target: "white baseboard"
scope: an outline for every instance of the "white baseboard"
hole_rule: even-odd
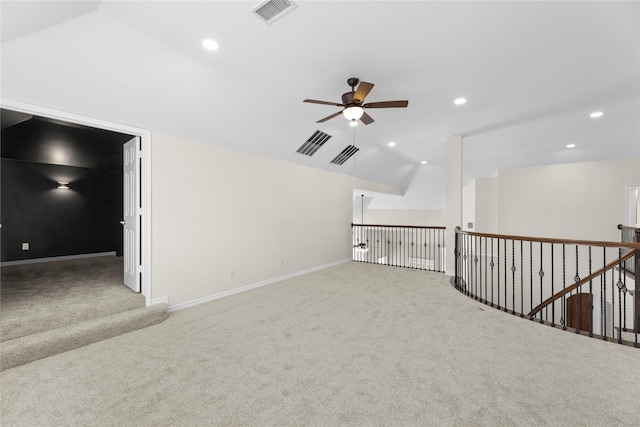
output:
[[[166,304],[168,305],[168,296],[163,296],[165,297],[162,297],[151,300],[151,305]]]
[[[306,274],[352,261],[352,258],[346,259],[331,263],[278,277],[227,291],[201,298],[187,302],[169,306],[168,311],[171,312],[191,307],[218,299],[230,296],[239,293],[247,291],[284,280],[292,278]],[[168,297],[162,297],[165,299],[168,301]]]
[[[117,252],[113,251],[111,252],[94,253],[88,254],[83,254],[64,256],[41,258],[29,259],[12,261],[2,262],[0,263],[0,267],[29,264],[57,261],[62,261],[78,259],[97,257],[110,256],[115,256]]]

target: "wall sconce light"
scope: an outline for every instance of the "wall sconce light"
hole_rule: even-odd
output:
[[[61,181],[56,183],[58,184],[57,187],[59,189],[69,189],[69,182],[63,182]]]

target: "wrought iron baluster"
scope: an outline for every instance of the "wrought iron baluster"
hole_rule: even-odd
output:
[[[581,303],[580,287],[576,286],[576,299],[578,307],[576,312],[578,313],[577,318],[576,333],[579,334],[581,327],[581,315],[582,317],[581,308],[582,304]],[[579,273],[579,264],[578,245],[576,245],[576,274],[574,278],[577,286],[580,280]]]
[[[551,247],[551,293],[552,297],[555,293],[554,292],[554,283],[555,279],[554,270],[554,245],[552,242]],[[555,328],[555,300],[552,304],[551,308],[552,312],[552,317],[551,326]]]
[[[483,294],[482,284],[483,286],[482,274],[483,276],[483,270],[482,266],[483,256],[482,243],[483,239],[481,236],[478,238],[479,244],[479,249],[478,251],[480,256],[479,263],[479,284],[480,300],[484,302],[486,302],[486,280],[485,283],[485,291]]]
[[[619,262],[619,270],[618,268],[619,273],[617,285],[618,291],[618,338],[617,342],[620,343],[622,342],[623,323],[622,318],[622,298],[621,293],[625,292],[626,288],[621,278],[622,272],[622,264],[623,263]],[[612,306],[615,307],[615,299],[613,290],[612,286]],[[615,275],[613,279],[615,281]]]
[[[532,241],[529,242],[530,249],[529,247],[530,269],[530,295],[529,293],[530,299],[530,312],[534,311],[533,310],[533,252]],[[532,321],[535,316],[535,315],[531,315],[530,319]]]
[[[418,251],[420,260],[420,264],[421,268],[425,269],[429,269],[428,268],[427,264],[423,261],[422,244],[424,239],[424,235],[425,229],[421,229],[419,235],[419,243]]]
[[[617,283],[616,281],[614,272],[612,275],[612,282],[611,291],[612,311],[615,311],[615,290],[620,287],[619,278]],[[614,312],[612,312],[612,337],[616,338],[615,337],[615,329],[616,317]],[[622,331],[620,328],[618,331],[618,343],[620,343],[622,339]],[[618,264],[620,268],[620,260]],[[618,325],[620,326],[619,322],[618,318]]]
[[[382,228],[378,227],[377,229],[376,236],[376,253],[374,258],[375,258],[376,263],[380,263],[380,260],[382,252],[382,240],[383,242],[382,236],[382,232],[383,232]]]
[[[512,264],[511,268],[512,274],[512,314],[516,315],[515,306],[515,275],[516,271],[515,262],[515,240],[512,240]]]
[[[561,301],[561,309],[562,315],[561,319],[562,329],[566,331],[567,328],[566,323],[566,262],[565,247],[564,243],[562,246],[562,263],[563,271],[562,275],[563,285],[563,291]]]
[[[484,257],[485,271],[485,281],[484,279],[485,285],[485,303],[489,302],[488,301],[488,293],[487,289],[488,283],[487,273],[488,275],[487,263],[488,257],[486,253],[485,253]],[[486,246],[487,248],[487,243],[486,239],[487,239],[485,236],[485,252],[487,251]]]
[[[508,298],[507,291],[508,287],[507,268],[507,240],[505,237],[504,242],[504,311],[507,312],[508,310],[507,305],[508,307]]]
[[[589,336],[593,338],[593,330],[594,326],[593,317],[593,290],[592,261],[592,246],[588,246],[588,254],[589,282],[589,314],[590,322],[589,320],[590,325]]]
[[[392,249],[391,244],[391,238],[390,233],[391,235],[391,230],[385,229],[385,239],[387,248],[386,249],[385,265],[391,265],[391,253]]]
[[[457,229],[455,230],[454,231],[454,283],[457,289],[459,289],[458,264],[459,259],[458,252],[458,241],[459,241]]]
[[[394,266],[398,266],[398,262],[399,255],[398,257],[399,249],[399,232],[397,227],[394,227],[395,242],[394,253]]]
[[[408,228],[403,227],[403,231],[404,239],[403,237],[404,242],[404,246],[403,257],[404,257],[403,264],[402,266],[406,268],[407,267],[409,267],[409,262],[408,257],[409,247],[408,232]]]
[[[406,240],[406,229],[405,227],[401,227],[397,230],[399,230],[400,238],[400,244],[399,249],[400,247],[399,256],[399,266],[402,267],[406,267],[406,249],[407,245]]]
[[[627,289],[622,279],[623,275],[622,274],[623,268],[622,261],[618,261],[618,316],[618,343],[622,342],[623,321],[622,318],[622,295],[626,293]],[[622,249],[619,249],[618,255],[618,259],[622,258]],[[626,274],[624,276],[626,279]]]
[[[540,242],[540,268],[539,272],[540,282],[540,301],[542,304],[543,300],[543,279],[544,275],[543,264],[543,244],[544,243]],[[539,323],[544,323],[545,318],[544,320],[542,314],[541,312]]]
[[[478,277],[478,243],[479,237],[474,235],[473,240],[473,261],[475,269],[475,278],[476,296],[476,300],[482,300],[482,291],[480,285],[481,285],[480,280]]]
[[[625,292],[623,295],[623,330],[627,331],[626,322],[626,309],[627,305],[626,298],[628,292]],[[626,274],[625,274],[621,277],[623,277],[623,282],[626,289]]]
[[[469,271],[468,260],[469,256],[468,251],[469,253],[469,236],[465,234],[465,251],[463,256],[464,268],[465,274],[464,272],[466,294],[470,296],[471,290],[470,291]]]
[[[442,250],[445,244],[444,237],[444,230],[440,230],[440,233],[438,233],[438,252],[436,256],[437,256],[439,261],[440,267],[440,271],[444,271],[445,270],[444,259],[442,255]]]
[[[520,244],[520,293],[521,301],[520,318],[524,317],[524,292],[523,288],[524,284],[523,260],[524,256],[523,251],[523,242],[521,239]]]
[[[469,289],[474,300],[476,296],[476,289],[475,278],[473,275],[473,263],[474,249],[473,244],[474,240],[473,236],[469,236],[469,260],[467,261],[469,264]]]
[[[640,292],[640,249],[634,249],[634,255],[632,259],[635,265],[634,272],[635,279],[634,284],[635,289],[633,293],[633,332],[634,340],[633,344],[635,348],[640,346],[638,342],[638,335],[640,327],[640,313],[638,312],[638,308],[640,305],[640,301],[638,301],[638,292]],[[636,243],[640,243],[640,230],[636,230],[635,239]]]
[[[494,307],[494,262],[493,258],[494,250],[494,238],[491,238],[491,261],[490,265],[491,269],[491,306]]]
[[[606,270],[601,276],[600,303],[601,319],[601,323],[602,339],[607,340],[606,304],[605,296],[606,294]],[[603,248],[603,272],[606,267],[606,248]]]
[[[499,310],[500,308],[500,257],[500,239],[497,239],[497,291],[497,306]]]

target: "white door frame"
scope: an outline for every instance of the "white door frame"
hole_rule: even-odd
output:
[[[151,256],[151,131],[126,125],[106,121],[76,114],[35,105],[6,99],[0,99],[0,107],[15,111],[69,122],[140,137],[141,143],[142,172],[140,176],[140,197],[142,209],[141,218],[141,227],[137,230],[142,252],[140,262],[142,274],[141,283],[141,292],[145,298],[146,306],[150,306],[152,301]]]
[[[632,188],[636,187],[640,187],[640,183],[634,184],[625,184],[625,221],[624,225],[628,225],[635,226],[635,218],[632,219],[630,216],[631,210],[631,203],[638,203],[638,200],[631,200],[630,192]]]

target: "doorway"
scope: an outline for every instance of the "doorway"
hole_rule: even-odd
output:
[[[625,225],[632,227],[640,228],[640,183],[635,185],[627,185],[626,200],[627,209],[626,216],[627,221]]]
[[[64,122],[71,126],[75,125],[88,127],[127,135],[135,137],[138,142],[135,147],[135,157],[138,174],[133,196],[136,205],[138,226],[134,232],[136,245],[135,252],[135,272],[136,278],[139,282],[139,288],[145,300],[145,305],[151,305],[151,276],[150,237],[150,182],[151,178],[150,171],[150,131],[119,124],[50,109],[17,102],[3,100],[1,107],[14,112],[42,117],[52,121],[59,121]],[[119,155],[122,160],[122,148]]]

